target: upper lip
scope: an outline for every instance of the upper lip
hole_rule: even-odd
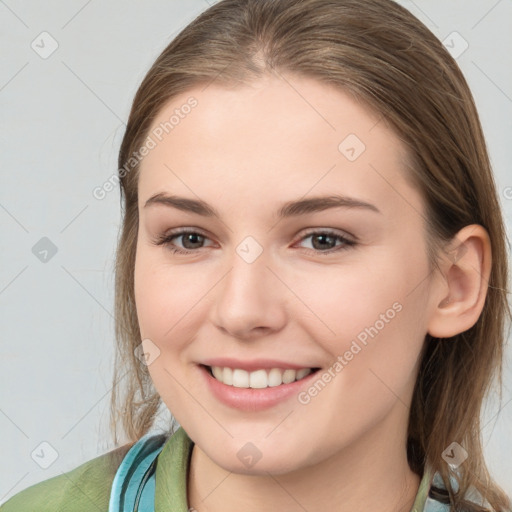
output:
[[[244,361],[236,359],[223,357],[207,359],[199,363],[207,366],[228,367],[234,369],[242,369],[250,372],[261,369],[270,369],[274,368],[289,369],[293,369],[298,370],[304,368],[317,368],[308,364],[297,364],[271,359],[253,359],[249,361]]]

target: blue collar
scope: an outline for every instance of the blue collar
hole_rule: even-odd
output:
[[[132,446],[123,459],[117,471],[113,481],[109,504],[109,512],[154,512],[155,490],[155,478],[156,460],[168,438],[166,434],[146,434]]]

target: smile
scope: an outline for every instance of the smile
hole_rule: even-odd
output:
[[[248,388],[261,389],[269,387],[274,387],[300,380],[317,370],[317,368],[287,369],[274,368],[270,369],[260,369],[250,372],[242,369],[216,366],[207,367],[211,375],[218,381],[226,385],[239,388]]]

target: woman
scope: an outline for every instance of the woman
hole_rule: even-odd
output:
[[[511,510],[509,498],[489,477],[482,454],[479,425],[480,406],[495,374],[500,377],[507,305],[507,260],[504,228],[483,134],[471,94],[458,66],[434,35],[405,9],[388,0],[223,0],[200,15],[171,42],[151,68],[136,94],[119,154],[119,174],[124,204],[123,226],[118,248],[116,274],[116,329],[119,351],[112,400],[112,423],[115,433],[120,422],[129,443],[70,472],[27,489],[8,501],[0,510],[138,510],[214,511],[249,510],[381,510],[386,511]],[[177,432],[159,435],[148,434],[162,401],[181,425]]]

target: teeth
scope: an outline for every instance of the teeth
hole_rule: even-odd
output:
[[[239,387],[248,388],[249,386],[249,378],[250,376],[248,372],[240,369],[234,369],[233,372],[233,381],[232,385],[235,387]]]
[[[296,380],[299,380],[308,375],[312,370],[308,368],[303,368],[305,369],[301,369],[296,372]]]
[[[213,366],[211,369],[214,377],[219,381],[232,386],[242,388],[251,388],[260,389],[268,387],[273,387],[293,382],[303,378],[313,371],[309,368],[305,368],[298,370],[273,368],[269,371],[262,369],[251,372],[246,371],[242,369],[232,369],[228,367],[223,367]]]
[[[248,374],[249,387],[254,388],[263,388],[267,387],[268,383],[267,375],[265,370],[261,369]],[[242,387],[247,387],[246,385]],[[243,370],[238,370],[241,371]],[[248,372],[243,372],[246,373]],[[243,386],[238,386],[241,387]]]

